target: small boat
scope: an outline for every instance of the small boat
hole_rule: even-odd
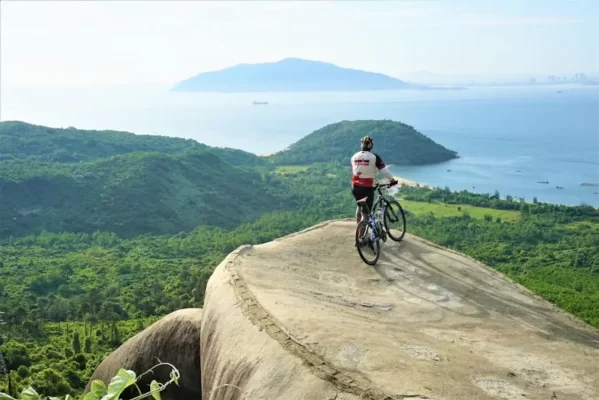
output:
[[[268,103],[269,102],[263,101],[253,101],[253,105],[267,105]]]
[[[556,189],[564,189],[564,187],[562,186],[556,186]]]

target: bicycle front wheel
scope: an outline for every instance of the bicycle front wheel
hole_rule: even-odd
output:
[[[355,235],[356,247],[361,258],[367,265],[375,265],[380,257],[380,243],[378,237],[372,240],[371,235],[372,230],[367,221],[361,221],[357,226]],[[360,236],[360,232],[363,228],[364,232],[362,236]]]
[[[399,202],[392,200],[387,202],[385,209],[384,218],[384,223],[385,229],[391,239],[397,242],[402,240],[406,232],[406,220],[404,211]]]

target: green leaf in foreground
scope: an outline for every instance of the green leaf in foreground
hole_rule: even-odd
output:
[[[41,399],[40,395],[30,386],[29,386],[22,391],[21,396],[22,400],[37,400]]]
[[[173,369],[172,371],[171,369],[170,377],[173,382],[178,386],[179,386],[178,381],[178,375],[175,369]]]
[[[84,400],[98,400],[100,399],[107,394],[107,388],[105,384],[102,380],[97,379],[93,381],[92,382],[92,383],[89,391],[84,398]]]
[[[126,388],[135,383],[136,375],[134,371],[128,370],[122,368],[118,371],[117,375],[112,378],[107,390],[108,393],[102,397],[102,400],[118,399],[120,395]]]
[[[99,397],[94,393],[90,391],[83,397],[83,400],[99,400],[102,398],[100,397]]]
[[[150,386],[152,397],[156,400],[161,400],[160,391],[160,386],[156,380],[152,380]]]

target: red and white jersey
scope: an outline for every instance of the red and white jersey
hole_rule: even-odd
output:
[[[360,151],[351,156],[352,176],[352,185],[363,187],[374,187],[376,174],[379,170],[390,179],[394,179],[392,175],[387,169],[381,157],[369,151]]]

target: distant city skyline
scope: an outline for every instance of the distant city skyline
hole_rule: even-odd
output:
[[[0,49],[0,84],[38,86],[90,86],[136,84],[171,84],[203,72],[216,70],[242,63],[270,62],[292,57],[329,62],[339,66],[381,73],[404,80],[428,73],[443,78],[478,79],[543,78],[551,75],[571,77],[580,72],[590,77],[599,74],[599,51],[595,38],[599,37],[599,2],[556,0],[548,1],[434,0],[370,2],[262,1],[247,2],[144,2],[140,1],[56,2],[52,1],[0,2]]]
[[[599,82],[599,73],[590,73],[580,72],[572,74],[561,74],[557,73],[541,74],[515,74],[507,75],[495,74],[488,74],[454,75],[448,74],[439,74],[429,71],[415,71],[415,72],[403,74],[400,78],[409,81],[424,83],[438,83],[457,84],[480,83],[504,83],[502,82],[517,83],[530,82],[531,79],[535,79],[540,83],[565,83],[586,82],[595,81]]]

